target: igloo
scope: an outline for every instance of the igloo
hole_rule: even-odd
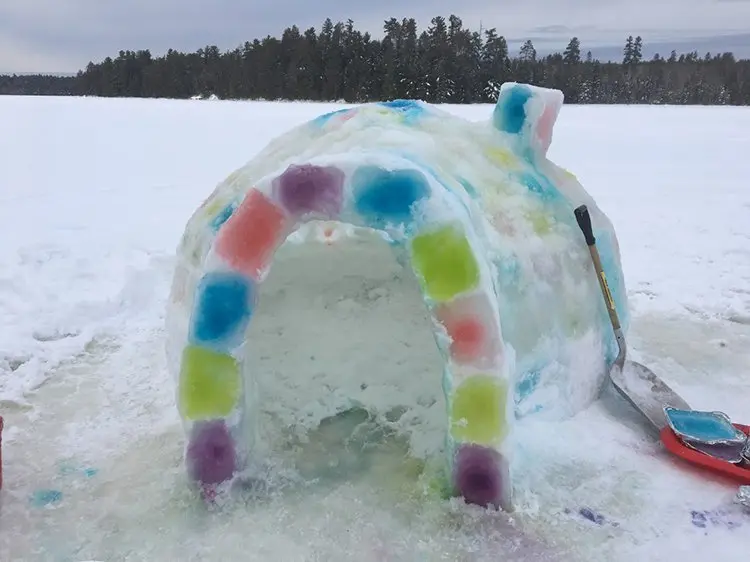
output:
[[[179,249],[167,316],[168,363],[177,384],[176,401],[186,434],[185,463],[190,480],[204,487],[230,485],[253,459],[259,402],[245,344],[250,323],[257,313],[259,292],[279,250],[292,242],[298,230],[311,221],[328,221],[378,235],[367,239],[387,240],[402,265],[414,272],[444,368],[434,373],[435,385],[441,380],[446,406],[444,457],[452,491],[471,503],[513,509],[514,425],[528,415],[570,416],[597,398],[617,349],[587,248],[572,211],[581,204],[588,205],[603,264],[625,331],[628,325],[628,308],[617,240],[612,224],[573,175],[547,159],[553,128],[563,103],[562,92],[523,84],[505,83],[489,122],[469,122],[420,101],[398,101],[368,104],[323,115],[284,134],[221,183],[188,221]]]

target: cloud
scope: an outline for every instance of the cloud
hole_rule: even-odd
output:
[[[747,31],[738,22],[750,22],[750,2],[740,0],[506,0],[501,3],[494,0],[381,0],[375,2],[343,0],[155,0],[1,0],[0,5],[0,72],[17,71],[68,72],[78,70],[91,60],[98,61],[123,49],[149,49],[157,55],[171,48],[193,51],[205,45],[216,45],[223,49],[232,48],[248,40],[267,35],[280,35],[285,27],[295,24],[303,29],[313,26],[318,29],[327,16],[337,22],[352,18],[357,28],[381,36],[383,21],[391,17],[414,17],[423,30],[433,16],[456,14],[472,29],[495,27],[499,33],[513,39],[537,38],[542,44],[538,48],[562,48],[574,34],[581,39],[583,46],[619,46],[629,34],[642,34],[645,43],[698,37],[703,38]]]

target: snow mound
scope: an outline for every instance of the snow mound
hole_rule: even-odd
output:
[[[168,312],[168,363],[178,385],[177,402],[187,436],[186,463],[190,478],[204,487],[228,487],[256,458],[257,410],[264,397],[255,393],[254,374],[248,367],[246,339],[250,320],[257,311],[259,289],[268,274],[275,255],[285,243],[304,243],[310,236],[297,231],[306,223],[332,220],[349,226],[342,234],[391,244],[400,264],[413,270],[433,325],[435,340],[444,363],[442,382],[447,409],[445,453],[452,492],[480,505],[512,506],[513,426],[517,419],[534,412],[562,419],[581,410],[596,397],[617,349],[588,252],[572,211],[580,204],[588,205],[604,266],[625,331],[630,320],[614,227],[573,175],[552,163],[546,156],[563,99],[562,92],[521,84],[504,84],[490,122],[472,123],[415,100],[368,104],[323,115],[284,134],[221,183],[188,222],[179,248]],[[299,271],[299,285],[305,284],[306,271]]]

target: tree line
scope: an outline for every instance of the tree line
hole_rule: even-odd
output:
[[[377,39],[356,29],[352,20],[335,23],[326,18],[319,33],[314,27],[303,31],[296,26],[287,27],[280,37],[266,36],[222,53],[217,46],[208,46],[188,54],[171,49],[161,57],[154,57],[149,50],[120,51],[116,58],[109,57],[98,63],[90,62],[85,69],[70,77],[41,76],[0,76],[0,94],[69,95],[184,98],[213,95],[223,99],[301,100],[362,102],[395,99],[420,99],[435,103],[462,103],[495,102],[502,82],[519,81],[562,90],[568,103],[596,103],[750,105],[750,60],[736,60],[732,53],[675,53],[644,60],[642,37],[627,37],[621,62],[598,61],[588,51],[584,56],[579,38],[572,38],[563,52],[539,57],[531,40],[525,42],[517,54],[511,55],[507,40],[493,28],[475,32],[465,27],[458,16],[432,18],[428,28],[420,31],[414,18],[390,19],[384,23],[384,38]]]

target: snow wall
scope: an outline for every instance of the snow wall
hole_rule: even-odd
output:
[[[244,166],[226,178],[190,219],[180,244],[167,315],[168,361],[177,385],[177,404],[187,437],[185,459],[188,477],[201,487],[227,487],[240,478],[256,452],[257,410],[264,397],[258,394],[247,354],[248,326],[257,310],[259,289],[269,273],[275,253],[311,221],[334,221],[385,238],[400,262],[413,271],[432,323],[434,338],[444,366],[434,380],[441,378],[446,408],[443,452],[451,491],[472,503],[512,509],[514,424],[528,414],[574,415],[597,397],[617,348],[584,240],[572,211],[580,204],[588,205],[603,264],[625,331],[630,323],[617,240],[611,223],[573,175],[545,157],[563,100],[562,92],[522,84],[505,83],[489,122],[471,123],[420,101],[404,101],[368,104],[323,115],[280,136]]]

